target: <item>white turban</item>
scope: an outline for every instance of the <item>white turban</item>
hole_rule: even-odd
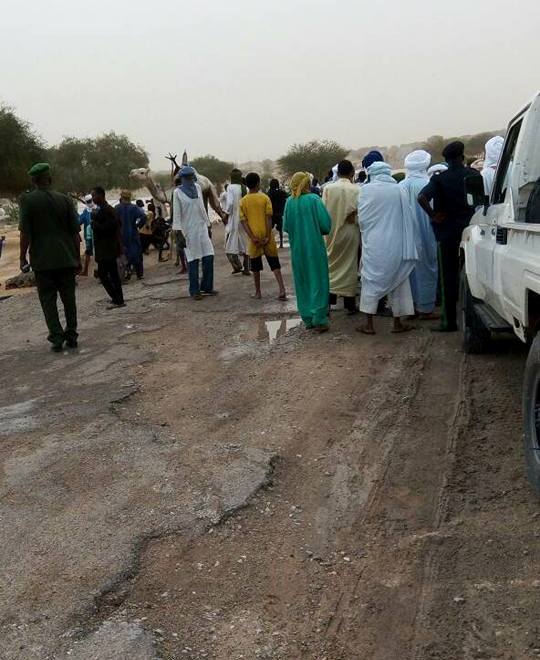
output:
[[[88,203],[92,203],[93,199],[92,195],[90,194],[86,194],[84,198],[84,202],[88,204]]]
[[[411,172],[426,172],[431,162],[431,155],[427,151],[421,150],[416,150],[406,156],[404,164],[406,169]]]
[[[446,164],[440,163],[441,164],[436,164],[432,166],[428,169],[428,174],[430,177],[432,176],[448,170],[448,168]]]
[[[484,169],[489,168],[496,168],[500,158],[504,144],[504,138],[500,136],[496,136],[487,141],[485,148],[485,152]]]

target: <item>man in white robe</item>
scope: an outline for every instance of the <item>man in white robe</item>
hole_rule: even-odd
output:
[[[496,171],[500,158],[504,144],[504,138],[500,136],[496,136],[487,141],[485,148],[485,156],[483,168],[481,172],[484,182],[485,193],[489,198],[491,195]]]
[[[406,156],[404,164],[406,171],[406,177],[399,185],[406,194],[413,213],[419,258],[410,278],[413,298],[416,312],[420,320],[434,320],[441,318],[434,313],[437,292],[438,276],[438,266],[437,243],[430,219],[426,213],[420,206],[417,200],[418,196],[429,181],[428,168],[431,162],[431,155],[423,150],[417,150]]]
[[[188,166],[183,166],[180,171],[177,178],[178,184],[173,193],[173,230],[181,230],[186,241],[185,256],[188,263],[189,281],[189,293],[193,300],[201,300],[204,295],[217,295],[213,287],[213,275],[214,249],[209,236],[209,222],[208,215],[204,206],[202,191],[196,180],[195,170]],[[202,280],[200,277],[199,266],[202,262]]]
[[[393,333],[405,332],[413,328],[401,322],[401,317],[414,315],[414,307],[409,277],[418,260],[418,256],[412,211],[406,196],[392,176],[390,166],[383,162],[375,162],[367,168],[370,183],[360,189],[358,208],[358,218],[362,240],[361,291],[360,310],[367,315],[367,323],[358,330],[366,334],[375,334],[373,318],[377,311],[379,301],[386,295],[394,317]]]
[[[243,183],[241,170],[235,169],[231,173],[231,183],[228,185],[226,198],[222,207],[225,213],[223,221],[225,225],[225,249],[226,255],[233,269],[232,274],[242,273],[247,276],[251,275],[249,267],[249,258],[247,255],[247,238],[240,219],[240,203],[243,196],[247,193],[247,189]]]

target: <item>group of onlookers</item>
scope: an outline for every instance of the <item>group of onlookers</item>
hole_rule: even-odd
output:
[[[308,172],[297,172],[290,181],[290,197],[274,178],[267,193],[261,192],[261,179],[255,172],[244,176],[235,168],[217,210],[225,227],[225,251],[234,273],[253,277],[255,299],[262,299],[261,280],[263,257],[277,280],[279,301],[287,300],[274,228],[283,247],[283,233],[288,233],[298,310],[307,327],[323,332],[329,328],[329,312],[341,297],[348,314],[365,313],[367,322],[357,329],[365,334],[374,334],[374,316],[383,312],[394,316],[393,332],[400,333],[413,329],[404,319],[441,320],[436,330],[447,333],[457,330],[456,315],[459,268],[459,245],[462,232],[474,213],[465,196],[465,178],[481,174],[466,166],[463,142],[452,142],[443,150],[444,164],[431,165],[431,155],[420,149],[405,157],[406,178],[398,184],[380,151],[369,152],[362,161],[364,176],[359,176],[350,160],[342,160],[332,171],[332,179],[319,186]],[[86,206],[79,218],[69,197],[52,190],[49,164],[39,163],[29,170],[35,189],[21,197],[21,268],[26,269],[28,250],[53,349],[77,346],[75,294],[75,273],[87,275],[92,255],[97,263],[96,275],[111,298],[111,308],[125,306],[121,282],[134,272],[139,280],[144,276],[143,254],[154,244],[161,258],[167,243],[168,224],[154,204],[132,203],[130,191],[123,191],[114,209],[107,201],[104,189],[97,186],[85,200]],[[177,261],[189,275],[189,293],[193,300],[218,294],[214,287],[214,252],[210,221],[195,169],[183,165],[175,174],[171,206]],[[483,174],[487,193],[501,149],[502,137],[488,141]],[[66,329],[58,320],[57,295],[65,305]],[[85,244],[84,265],[80,265],[80,231],[82,226]],[[435,312],[437,296],[441,303],[441,316]]]

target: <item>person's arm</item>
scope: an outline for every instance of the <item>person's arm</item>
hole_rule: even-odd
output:
[[[180,200],[178,196],[178,192],[176,188],[173,192],[172,201],[172,219],[173,217],[172,229],[176,231],[178,230],[183,231],[182,221],[181,204]]]
[[[331,230],[331,226],[332,222],[331,217],[326,208],[322,202],[320,198],[315,198],[315,206],[317,217],[318,224],[322,235],[329,235]],[[357,213],[355,213],[355,223],[357,219]]]
[[[269,197],[267,195],[265,214],[266,212],[266,233],[264,241],[265,246],[270,240],[272,232],[272,226],[273,210],[272,203]]]
[[[289,228],[290,230],[289,223],[288,202],[286,202],[285,205],[283,213],[283,230],[285,233],[289,234]]]
[[[431,201],[434,199],[436,192],[436,184],[434,178],[424,187],[418,196],[417,201],[420,206],[429,217],[432,222],[436,223],[440,223],[444,221],[445,217],[444,213],[434,211],[431,205]]]
[[[259,245],[260,242],[258,238],[254,236],[249,225],[246,212],[245,213],[245,208],[243,204],[243,199],[240,204],[240,217],[241,223],[246,233],[249,238],[255,245]]]
[[[27,259],[27,255],[30,245],[30,221],[23,198],[21,198],[19,206],[20,218],[19,226],[20,236],[20,267],[23,272],[28,272],[29,266]]]
[[[20,268],[23,272],[27,272],[29,268],[27,259],[27,255],[30,245],[30,241],[27,235],[21,231],[20,236]]]

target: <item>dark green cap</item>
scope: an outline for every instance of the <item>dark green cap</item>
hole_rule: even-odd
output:
[[[50,173],[50,164],[42,162],[44,163],[38,163],[34,164],[28,172],[28,175],[32,177]]]

